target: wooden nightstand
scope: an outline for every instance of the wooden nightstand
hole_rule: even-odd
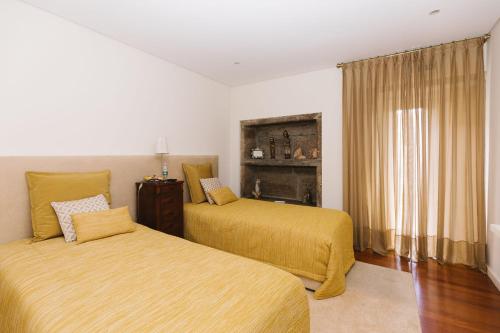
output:
[[[175,182],[140,182],[136,183],[137,216],[137,222],[153,229],[179,237],[183,237],[183,181]]]

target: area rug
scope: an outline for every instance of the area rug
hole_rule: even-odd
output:
[[[360,262],[356,262],[347,276],[347,287],[345,293],[339,296],[323,300],[313,300],[312,293],[308,291],[311,319],[311,333],[342,332],[382,332],[386,333],[393,332],[421,332],[418,309],[412,275],[408,273]]]

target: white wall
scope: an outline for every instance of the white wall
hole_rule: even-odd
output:
[[[489,87],[488,97],[489,111],[489,157],[488,198],[488,204],[487,208],[488,224],[500,224],[500,20],[495,26],[491,32],[491,37],[488,42],[488,66],[487,64]],[[493,239],[495,234],[488,227],[488,262],[490,274],[496,272],[496,282],[498,287],[500,284],[500,253],[493,253],[494,244],[498,248],[500,239]],[[498,238],[498,232],[496,237]]]
[[[231,89],[231,135],[230,139],[231,163],[231,187],[239,193],[240,187],[240,145],[240,120],[289,115],[322,112],[322,167],[323,177],[322,184],[323,192],[323,207],[342,209],[342,107],[341,103],[342,85],[342,72],[336,68],[324,70],[248,85],[237,87]]]
[[[221,177],[227,181],[229,158],[227,141],[229,137],[229,88],[199,75],[181,68],[48,13],[14,0],[0,0],[0,155],[125,155],[152,154],[157,136],[164,135],[168,137],[171,152],[178,154],[220,154]]]

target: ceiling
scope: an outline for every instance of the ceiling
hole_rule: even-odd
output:
[[[25,2],[92,29],[112,38],[222,83],[232,86],[256,82],[289,75],[332,67],[338,63],[480,35],[488,32],[500,16],[500,0],[494,0],[308,0],[37,0],[25,0]],[[428,15],[434,9],[442,10],[436,15]]]

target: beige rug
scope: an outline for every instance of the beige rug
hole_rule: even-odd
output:
[[[418,310],[412,276],[408,273],[360,262],[356,262],[347,276],[347,289],[343,295],[324,300],[313,300],[312,293],[308,291],[311,317],[311,333],[338,332],[385,332],[421,332]]]

